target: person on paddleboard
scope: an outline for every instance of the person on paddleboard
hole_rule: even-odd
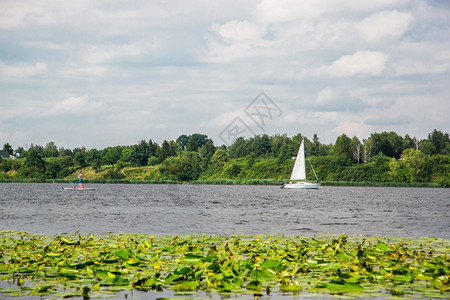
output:
[[[78,176],[78,180],[80,188],[84,188],[83,178],[83,174],[81,170]]]

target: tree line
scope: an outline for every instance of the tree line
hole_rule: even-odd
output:
[[[0,159],[0,179],[7,180],[26,178],[41,180],[67,178],[79,169],[90,168],[101,174],[103,179],[122,179],[126,177],[124,170],[131,167],[146,167],[152,170],[145,180],[172,180],[183,181],[221,179],[271,179],[284,180],[288,178],[292,169],[293,159],[297,153],[301,140],[305,139],[305,147],[320,179],[326,181],[383,182],[434,182],[444,186],[449,186],[450,180],[450,143],[449,134],[435,129],[424,139],[418,139],[409,135],[401,136],[394,132],[373,133],[367,138],[362,140],[342,134],[336,140],[334,144],[322,144],[315,133],[311,140],[301,134],[290,137],[285,134],[269,135],[257,135],[249,138],[239,137],[229,146],[216,146],[211,138],[204,134],[181,135],[175,140],[164,140],[160,145],[152,140],[142,140],[137,144],[125,146],[115,146],[99,149],[76,148],[71,150],[59,147],[53,142],[49,142],[45,146],[31,145],[29,149],[19,147],[15,150],[8,142],[2,147],[11,154],[20,153],[20,159]]]

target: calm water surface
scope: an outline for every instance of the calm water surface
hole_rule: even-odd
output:
[[[0,183],[0,229],[50,234],[61,233],[72,233],[78,230],[95,234],[135,232],[151,234],[277,234],[311,236],[331,233],[357,235],[415,237],[424,236],[450,238],[450,189],[355,187],[322,187],[318,190],[285,190],[275,186],[158,185],[136,184],[89,184],[85,187],[95,187],[96,191],[64,191],[61,187],[71,187],[71,184],[38,184]]]

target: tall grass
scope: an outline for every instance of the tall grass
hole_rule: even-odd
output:
[[[382,187],[418,187],[437,188],[441,187],[441,185],[437,183],[431,183],[409,182],[362,182],[340,181],[325,181],[321,183],[324,186],[359,186]]]
[[[200,180],[185,182],[170,180],[143,180],[135,179],[137,180],[123,179],[98,179],[84,180],[84,183],[107,184],[192,184],[215,185],[279,185],[283,184],[283,180],[271,179],[242,179],[234,180],[223,178],[222,179]],[[343,181],[323,181],[321,186],[358,186],[381,187],[415,187],[438,188],[443,187],[438,183],[403,182],[365,182]],[[49,179],[45,180],[24,178],[25,179],[0,179],[0,183],[67,183],[74,184],[75,180],[59,179]]]

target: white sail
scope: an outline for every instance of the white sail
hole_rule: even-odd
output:
[[[293,169],[290,179],[291,180],[306,180],[305,163],[305,158],[304,141],[302,140],[296,159]]]

